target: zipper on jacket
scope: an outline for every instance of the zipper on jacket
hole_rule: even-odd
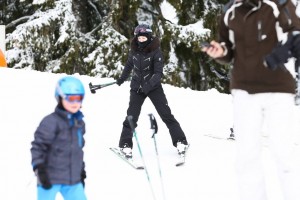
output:
[[[71,129],[71,145],[70,143],[71,146],[69,162],[70,166],[69,165],[70,169],[70,183],[72,183],[72,155],[73,141],[73,137],[74,137],[72,133],[73,133],[72,129],[74,128],[72,126]]]
[[[142,67],[142,58],[140,58],[144,56],[143,55],[142,53],[137,55],[139,55],[139,71],[141,76],[140,79],[140,86],[137,91],[137,93],[141,92],[139,91],[142,90],[142,85],[144,85],[143,79],[142,75],[143,76],[142,70],[143,72]]]
[[[82,133],[81,128],[78,128],[77,132],[78,142],[79,147],[81,148],[83,145],[82,137]]]
[[[141,75],[140,79],[142,84],[143,79],[142,78],[143,73],[141,72],[143,71],[142,68],[142,62],[143,64],[141,57],[142,56],[141,54],[140,58],[139,62],[140,60],[139,65],[140,63],[139,70]],[[140,87],[141,87],[141,86],[140,85]]]
[[[258,40],[259,42],[262,41],[262,23],[260,19],[257,24],[258,34]]]

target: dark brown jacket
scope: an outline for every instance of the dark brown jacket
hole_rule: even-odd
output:
[[[258,0],[254,0],[258,6],[256,8],[244,5],[241,3],[231,3],[226,9],[220,18],[219,29],[220,39],[219,37],[219,42],[224,42],[228,50],[227,55],[216,60],[223,63],[233,62],[230,87],[232,89],[240,89],[248,91],[250,93],[274,92],[295,93],[295,81],[290,73],[281,69],[277,69],[273,71],[265,67],[263,64],[264,57],[272,51],[272,50],[278,43],[276,28],[276,23],[277,21],[284,32],[288,33],[295,30],[300,30],[300,21],[295,12],[295,7],[290,0],[272,0],[266,1]]]

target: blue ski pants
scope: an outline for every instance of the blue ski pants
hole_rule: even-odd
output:
[[[84,190],[83,185],[80,183],[73,185],[69,185],[53,184],[51,188],[46,190],[47,189],[42,188],[42,186],[38,185],[37,190],[37,196],[38,196],[37,200],[55,200],[56,198],[57,193],[59,193],[60,192],[64,199],[65,200],[87,200]]]

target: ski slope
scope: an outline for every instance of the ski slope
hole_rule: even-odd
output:
[[[86,128],[86,145],[84,149],[87,175],[86,184],[86,193],[89,200],[142,200],[164,199],[173,200],[238,200],[237,186],[235,171],[235,142],[205,136],[205,134],[211,134],[221,137],[228,137],[232,126],[232,100],[231,95],[221,94],[214,89],[203,92],[163,85],[172,112],[181,125],[191,145],[184,166],[175,167],[176,159],[176,150],[172,145],[170,136],[167,128],[159,117],[149,99],[146,100],[142,110],[136,131],[142,150],[147,169],[149,173],[149,182],[144,170],[136,170],[120,159],[110,151],[108,147],[117,147],[129,100],[129,81],[120,86],[114,85],[98,90],[96,94],[91,94],[88,87],[89,81],[94,84],[107,83],[114,80],[106,78],[94,78],[86,76],[74,75],[81,79],[86,87],[86,95],[82,109],[85,116]],[[4,68],[0,68],[0,131],[1,135],[0,156],[0,199],[15,200],[25,199],[29,200],[36,199],[36,180],[31,168],[30,148],[34,132],[43,117],[53,111],[56,105],[56,101],[54,97],[54,88],[57,80],[64,75],[33,71]],[[263,152],[269,200],[283,200],[276,174],[276,169],[266,146]],[[161,177],[159,172],[152,134],[150,127],[149,112],[155,116],[158,124],[158,133],[156,137],[161,170]],[[138,162],[142,162],[134,139],[134,150],[133,154]],[[152,185],[154,196],[151,191],[150,184]],[[57,200],[63,199],[58,195]],[[298,113],[298,107],[294,113]]]

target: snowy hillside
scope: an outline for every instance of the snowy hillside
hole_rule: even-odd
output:
[[[168,85],[163,85],[164,89],[173,113],[185,132],[188,140],[191,144],[188,154],[186,166],[175,167],[176,157],[176,149],[172,146],[170,137],[166,127],[159,117],[150,101],[147,99],[143,107],[136,131],[140,142],[157,200],[162,199],[161,183],[158,171],[148,113],[153,113],[158,123],[158,131],[157,140],[163,183],[167,200],[180,200],[184,199],[193,200],[238,200],[234,163],[235,157],[235,145],[234,141],[215,139],[203,135],[210,134],[225,138],[229,136],[232,125],[232,111],[231,96],[219,93],[215,89],[203,92],[189,90]],[[60,74],[43,73],[35,71],[0,68],[0,130],[1,135],[0,156],[0,198],[9,200],[36,199],[36,182],[31,167],[30,149],[34,131],[43,117],[53,111],[56,104],[54,96],[54,88],[57,80],[64,75]],[[117,146],[122,126],[129,100],[129,81],[121,86],[114,85],[98,90],[96,94],[91,94],[88,88],[89,81],[95,84],[112,82],[112,79],[101,79],[77,75],[86,85],[86,94],[82,110],[84,114],[87,127],[85,153],[86,171],[87,169],[86,192],[89,200],[142,200],[149,200],[153,199],[145,171],[139,171],[132,168],[113,154],[108,147]],[[275,169],[268,153],[268,149],[266,146],[264,153],[269,196],[273,200],[283,200],[275,173]],[[139,160],[139,155],[135,144],[134,155]]]

